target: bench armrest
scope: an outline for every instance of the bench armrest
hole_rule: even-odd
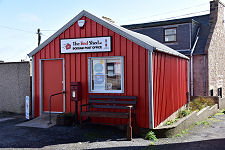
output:
[[[82,106],[80,107],[91,105],[89,104],[83,104],[79,106]]]
[[[133,108],[133,106],[131,105],[125,107],[129,108]]]
[[[92,104],[88,103],[90,104],[84,104],[80,105],[80,112],[82,112],[82,107],[85,106],[90,106]]]

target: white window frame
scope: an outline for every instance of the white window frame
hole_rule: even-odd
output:
[[[88,85],[89,93],[124,93],[124,57],[122,56],[108,56],[106,57],[88,57]],[[103,60],[104,58],[104,60],[111,59],[120,59],[121,61],[121,90],[92,90],[92,76],[93,78],[92,73],[92,60],[99,60],[99,59]]]

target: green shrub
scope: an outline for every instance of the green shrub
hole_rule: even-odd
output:
[[[213,99],[209,98],[200,97],[195,99],[191,102],[190,103],[190,107],[192,111],[199,111],[205,107],[208,106],[213,106],[215,103]]]
[[[156,141],[157,141],[157,139],[155,133],[152,131],[150,131],[146,134],[145,139]]]
[[[179,137],[182,137],[182,134],[178,134],[175,136]]]
[[[184,109],[186,110],[179,111],[177,115],[177,118],[182,118],[190,114],[192,112],[190,110]]]

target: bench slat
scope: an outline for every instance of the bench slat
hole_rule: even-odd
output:
[[[136,105],[136,101],[117,101],[113,100],[115,101],[111,100],[89,100],[89,103],[96,103],[109,104],[125,104]]]
[[[97,111],[99,112],[95,112],[91,111],[93,112],[81,112],[80,114],[81,116],[96,117],[103,117],[118,118],[128,118],[128,113],[113,112],[101,112]]]
[[[107,99],[135,99],[136,101],[137,97],[135,96],[113,96],[99,95],[89,95],[89,99],[94,99],[98,98]]]
[[[98,108],[111,109],[130,109],[128,107],[124,106],[120,106],[106,105],[90,105],[91,108]],[[132,108],[133,108],[133,107],[132,106]]]

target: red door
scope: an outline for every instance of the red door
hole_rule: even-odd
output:
[[[63,60],[44,60],[42,61],[43,71],[43,112],[49,111],[49,99],[50,95],[58,93],[63,91]],[[54,112],[63,112],[63,94],[61,94],[59,95],[53,96],[51,99],[51,111]]]

